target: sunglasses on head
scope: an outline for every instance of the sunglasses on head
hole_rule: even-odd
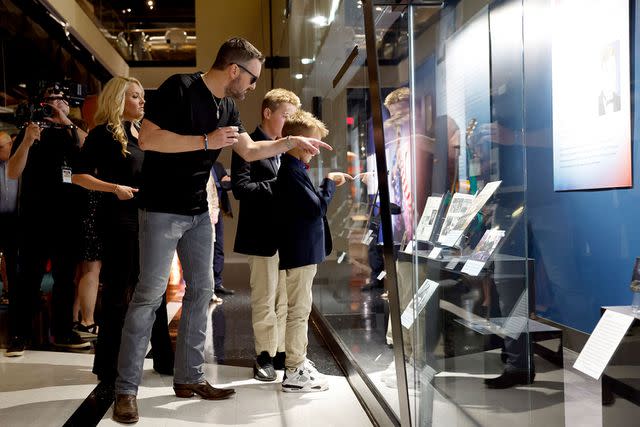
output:
[[[253,84],[257,82],[258,77],[255,75],[245,67],[242,65],[237,63],[233,63],[237,66],[244,71],[248,73],[251,77],[250,84]]]

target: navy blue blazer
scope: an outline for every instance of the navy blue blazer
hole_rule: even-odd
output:
[[[336,186],[335,182],[326,177],[318,189],[314,187],[309,177],[303,162],[287,154],[282,154],[282,161],[277,178],[277,200],[279,225],[278,230],[278,247],[281,270],[321,263],[332,250],[332,241],[328,223],[326,217],[327,208],[335,192]]]
[[[238,153],[232,152],[231,173],[232,189],[234,196],[239,202],[238,224],[235,238],[234,251],[238,253],[257,256],[273,256],[277,250],[277,224],[275,212],[274,190],[278,169],[277,158],[273,157],[247,163]],[[250,136],[255,141],[270,140],[259,127]]]

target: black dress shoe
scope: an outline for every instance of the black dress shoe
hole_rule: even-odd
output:
[[[194,384],[178,384],[174,383],[173,387],[176,396],[182,398],[188,398],[197,394],[202,398],[206,400],[220,400],[229,398],[235,393],[235,389],[221,389],[213,387],[206,380],[202,383]]]
[[[504,371],[501,375],[495,378],[485,379],[484,382],[488,389],[504,389],[519,385],[527,385],[533,383],[535,376],[535,372],[521,371]]]
[[[139,420],[138,413],[136,395],[118,394],[116,396],[113,415],[113,419],[118,422],[128,424],[135,423]]]
[[[235,291],[230,289],[225,288],[224,286],[220,286],[215,288],[214,291],[216,295],[231,295],[235,294]]]

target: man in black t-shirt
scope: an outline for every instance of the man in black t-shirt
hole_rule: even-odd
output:
[[[262,68],[263,55],[245,39],[232,38],[222,45],[210,70],[203,74],[174,75],[163,83],[147,106],[138,141],[145,154],[142,170],[140,225],[140,277],[124,324],[118,366],[114,420],[131,424],[138,420],[136,397],[155,311],[166,288],[171,262],[176,248],[182,265],[186,285],[176,351],[174,389],[177,397],[192,397],[195,393],[208,400],[224,399],[234,394],[233,389],[216,389],[206,381],[203,371],[207,308],[213,292],[213,256],[212,225],[207,211],[206,186],[212,165],[222,148],[231,147],[247,161],[271,157],[297,146],[316,155],[319,146],[331,148],[317,139],[296,136],[270,141],[253,142],[243,127],[234,100],[243,100],[247,92],[253,90]]]
[[[72,164],[87,133],[74,127],[68,117],[69,107],[67,99],[62,91],[55,94],[45,91],[43,100],[52,106],[53,115],[48,119],[50,127],[42,128],[38,123],[30,123],[16,138],[8,164],[8,174],[10,178],[21,178],[18,221],[18,242],[19,258],[17,282],[13,293],[9,311],[9,327],[12,338],[6,356],[19,356],[24,353],[25,345],[32,333],[32,321],[40,305],[40,287],[45,271],[47,260],[51,260],[54,285],[52,291],[53,325],[54,345],[61,347],[77,349],[90,347],[90,343],[81,339],[72,329],[73,324],[72,311],[75,289],[74,281],[79,220],[76,215],[80,190],[71,184]]]

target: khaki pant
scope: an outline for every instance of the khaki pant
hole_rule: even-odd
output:
[[[279,258],[277,252],[273,257],[248,256],[250,272],[251,302],[255,349],[257,355],[266,350],[273,357],[278,352],[285,352],[285,333],[287,314],[287,298],[285,280],[285,271],[279,271]]]
[[[291,368],[297,367],[303,363],[306,357],[308,338],[308,319],[311,311],[312,303],[312,289],[313,280],[317,271],[317,265],[314,264],[286,270],[286,284],[288,303],[288,307],[285,338],[286,344],[286,359],[285,363],[286,367]]]

